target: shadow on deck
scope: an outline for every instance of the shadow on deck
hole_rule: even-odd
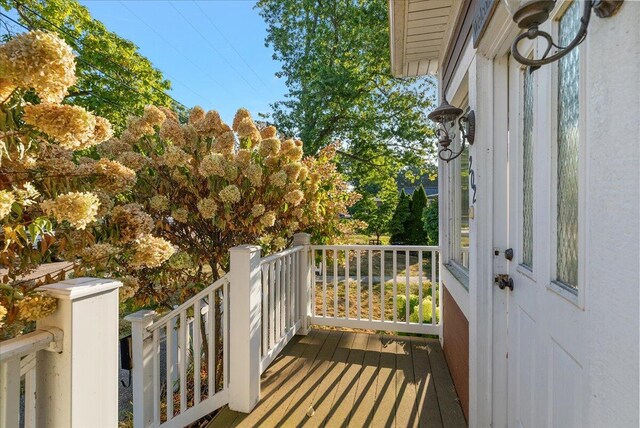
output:
[[[430,427],[467,427],[439,342],[435,339],[322,330],[312,330],[308,336],[296,336],[262,375],[261,400],[251,414],[244,414],[232,411],[225,406],[208,427],[243,427],[318,426],[337,427],[341,426]]]

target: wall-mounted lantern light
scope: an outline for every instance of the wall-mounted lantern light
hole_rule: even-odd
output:
[[[572,41],[566,46],[562,47],[555,44],[551,35],[544,31],[539,30],[539,26],[546,21],[556,4],[556,0],[503,0],[513,19],[520,28],[527,29],[527,31],[517,36],[512,45],[511,50],[513,56],[517,61],[534,69],[557,60],[567,54],[585,39],[592,8],[598,17],[607,18],[615,14],[624,0],[584,0],[583,16],[580,21],[580,27]],[[546,50],[540,59],[532,59],[522,56],[518,50],[518,43],[525,38],[533,40],[539,37],[545,38],[547,45]],[[557,52],[549,56],[552,48],[556,48]]]
[[[466,142],[472,145],[474,141],[475,133],[475,115],[473,111],[469,111],[466,115],[462,115],[463,110],[448,103],[445,97],[440,105],[428,115],[429,119],[437,124],[436,134],[441,147],[438,152],[439,159],[449,162],[461,155],[465,148]],[[449,148],[455,136],[456,120],[459,131],[461,135],[461,146],[459,151],[455,153]]]

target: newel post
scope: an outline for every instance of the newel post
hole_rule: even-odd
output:
[[[118,362],[118,329],[119,305],[118,290],[122,283],[111,279],[77,278],[40,287],[41,290],[58,299],[58,308],[55,313],[37,322],[37,329],[59,328],[64,332],[62,353],[40,352],[36,368],[37,386],[37,426],[48,427],[113,427],[118,425],[118,381],[119,377]]]
[[[305,246],[300,254],[299,278],[297,279],[298,283],[299,297],[298,307],[300,308],[301,327],[297,334],[303,335],[307,335],[309,331],[310,299],[310,289],[312,269],[312,261],[310,251],[310,234],[306,233],[294,233],[293,246]]]
[[[141,310],[125,317],[125,320],[131,322],[132,338],[132,370],[131,377],[133,397],[133,420],[135,428],[143,428],[151,425],[153,421],[153,351],[153,337],[145,331],[153,322],[155,311],[151,310]]]
[[[230,354],[229,363],[230,367],[229,402],[230,409],[248,414],[260,400],[261,301],[261,275],[260,266],[261,254],[260,247],[247,245],[230,248],[230,265],[229,328]]]

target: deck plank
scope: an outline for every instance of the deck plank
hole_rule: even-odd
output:
[[[308,336],[294,338],[264,373],[261,380],[261,400],[251,414],[237,413],[225,406],[208,427],[322,427],[425,427],[448,428],[467,427],[439,341],[420,337],[396,336],[324,330],[312,330]]]
[[[313,400],[311,404],[313,407],[313,414],[306,419],[301,425],[311,427],[316,427],[323,426],[326,418],[330,416],[332,409],[333,400],[343,373],[346,367],[346,364],[351,347],[356,337],[356,333],[350,332],[344,332],[333,355],[320,384],[313,392]]]
[[[370,426],[373,418],[375,400],[376,394],[377,380],[380,369],[379,365],[382,346],[382,343],[377,335],[369,335],[367,343],[367,346],[363,360],[363,368],[360,374],[356,391],[356,398],[351,412],[349,424],[350,427],[361,427]]]
[[[321,383],[328,368],[331,363],[332,357],[342,336],[342,332],[331,332],[324,344],[317,355],[305,378],[302,382],[296,382],[297,387],[293,393],[285,414],[281,418],[279,426],[296,426],[302,423],[308,418],[307,413],[313,403],[314,397],[314,393]]]
[[[396,341],[396,369],[395,373],[396,389],[396,421],[395,425],[398,427],[415,427],[419,426],[419,418],[418,409],[416,403],[417,399],[415,378],[413,369],[411,340],[408,338],[403,338]]]
[[[450,428],[467,427],[466,423],[445,359],[442,349],[439,343],[436,339],[425,339],[425,343],[429,349],[429,358],[433,374],[440,412],[444,428]]]
[[[375,403],[375,410],[371,426],[376,427],[391,427],[395,426],[395,412],[396,390],[395,374],[396,370],[396,350],[397,342],[387,335],[377,336],[381,342],[382,346],[380,358],[380,369],[378,374]]]
[[[427,427],[442,428],[442,420],[439,408],[438,399],[435,388],[435,384],[432,373],[429,357],[430,348],[428,348],[424,338],[414,337],[411,342],[412,357],[414,374],[417,392],[416,402],[418,410],[420,427]]]
[[[298,379],[306,361],[315,360],[317,354],[320,349],[331,333],[317,330],[313,336],[309,335],[300,339],[299,343],[295,345],[291,348],[296,356],[291,363],[287,362],[284,370],[277,371],[268,369],[263,376],[264,384],[269,384],[272,388],[265,396],[261,395],[262,399],[250,414],[243,417],[239,422],[237,426],[242,427],[249,427],[267,425],[266,420],[270,418],[274,410],[286,405],[290,397],[291,392],[296,388],[296,379]],[[279,381],[272,384],[268,382],[272,376],[277,376]],[[302,345],[301,353],[298,345]],[[285,353],[287,348],[282,352]]]
[[[325,419],[325,423],[329,426],[347,426],[349,422],[351,411],[356,398],[357,387],[360,374],[363,368],[363,362],[366,350],[369,335],[362,333],[357,333],[348,357],[345,370],[341,378],[333,401],[331,414],[329,419]]]

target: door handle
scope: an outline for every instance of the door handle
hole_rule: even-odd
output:
[[[514,290],[514,282],[512,278],[508,275],[506,274],[498,274],[494,279],[494,281],[498,286],[501,290],[508,288],[512,291]]]

